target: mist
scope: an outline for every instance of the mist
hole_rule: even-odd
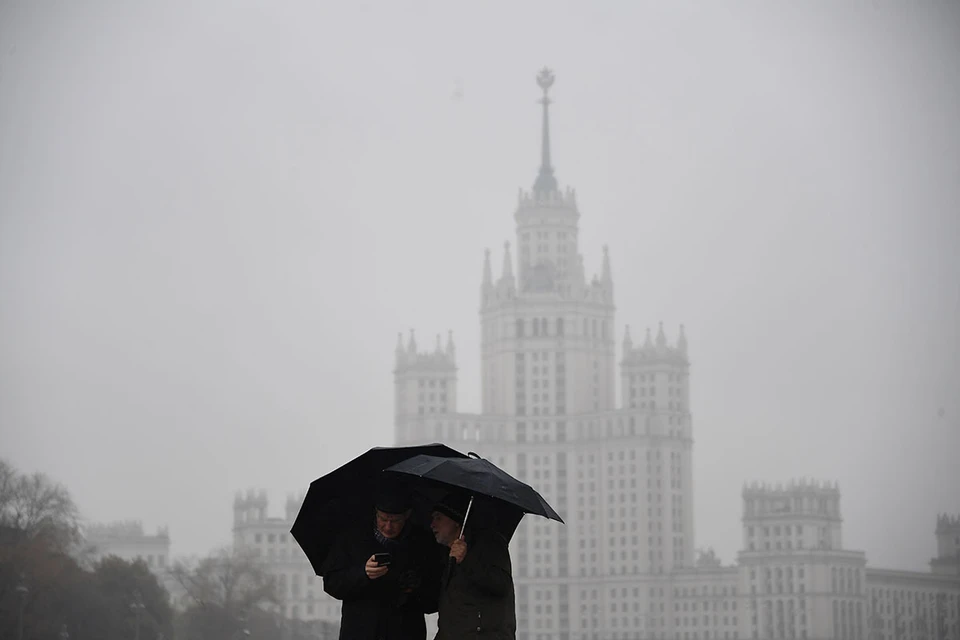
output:
[[[960,510],[960,28],[959,8],[950,2],[764,3],[746,1],[696,7],[686,3],[415,3],[107,2],[7,2],[0,4],[0,454],[23,470],[41,470],[67,485],[90,522],[138,518],[149,528],[168,524],[175,554],[199,554],[229,542],[234,491],[265,487],[279,516],[284,497],[369,447],[393,443],[393,351],[397,333],[414,330],[421,346],[452,330],[457,349],[459,409],[476,413],[480,406],[478,294],[485,248],[498,267],[505,241],[513,242],[517,189],[530,189],[539,161],[540,127],[536,71],[545,64],[557,71],[550,117],[553,162],[561,185],[576,187],[587,277],[600,271],[604,245],[608,245],[616,288],[618,346],[628,324],[635,339],[662,321],[671,341],[683,323],[690,343],[696,547],[713,547],[727,564],[741,547],[741,487],[745,481],[815,477],[840,484],[845,548],[865,550],[871,566],[922,570],[934,553],[935,514]]]

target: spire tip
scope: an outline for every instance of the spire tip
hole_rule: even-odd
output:
[[[558,187],[551,163],[550,156],[549,121],[549,115],[548,108],[551,101],[548,96],[548,92],[555,81],[555,76],[550,68],[544,67],[537,76],[537,83],[543,92],[543,96],[540,102],[543,106],[541,164],[533,189],[536,194],[549,194],[558,191]]]

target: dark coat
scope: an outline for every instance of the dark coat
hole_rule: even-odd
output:
[[[451,565],[443,578],[443,586],[440,593],[437,640],[458,640],[469,638],[492,640],[514,640],[516,636],[515,596],[510,557],[506,540],[497,533],[480,531],[474,536],[467,535],[467,552],[462,563]]]
[[[324,565],[323,586],[325,592],[342,601],[340,635],[340,640],[424,640],[426,636],[424,614],[436,611],[441,574],[448,550],[436,542],[431,534],[410,523],[394,544],[378,542],[372,523],[369,527],[345,531],[334,545]],[[365,564],[372,555],[381,552],[392,553],[392,561],[388,573],[373,581],[365,574]],[[412,576],[416,586],[411,593],[403,593],[403,587]]]

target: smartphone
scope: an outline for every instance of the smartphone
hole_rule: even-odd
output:
[[[386,566],[391,564],[392,557],[390,553],[384,552],[374,554],[374,559],[378,566]]]

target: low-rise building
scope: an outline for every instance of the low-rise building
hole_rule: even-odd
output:
[[[141,521],[125,521],[103,524],[91,524],[84,528],[84,536],[91,562],[96,562],[108,556],[116,556],[127,561],[143,560],[151,571],[159,576],[164,574],[168,568],[170,555],[170,539],[167,527],[158,527],[156,534],[146,534]]]
[[[236,549],[248,551],[261,559],[265,568],[277,580],[277,592],[279,597],[278,612],[291,620],[310,621],[320,621],[340,625],[340,602],[324,592],[321,578],[316,576],[309,562],[290,532],[304,496],[288,496],[283,516],[269,516],[267,491],[254,492],[251,488],[246,494],[237,493],[234,502],[234,545]]]

